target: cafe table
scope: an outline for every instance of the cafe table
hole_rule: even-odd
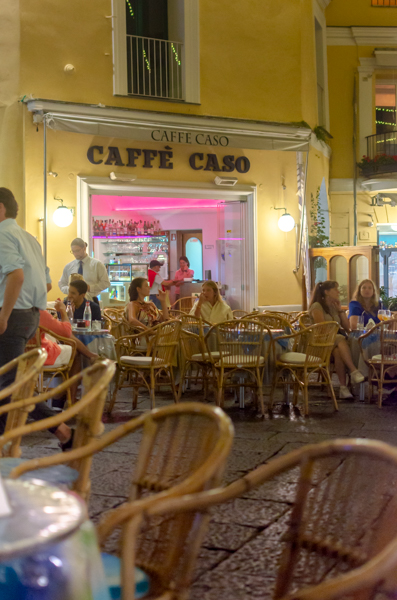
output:
[[[113,360],[117,360],[115,348],[115,338],[111,335],[107,329],[102,329],[94,331],[81,330],[81,329],[74,327],[72,329],[73,335],[79,339],[90,351],[99,355]]]

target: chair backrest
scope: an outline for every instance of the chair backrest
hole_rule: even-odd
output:
[[[182,311],[186,313],[190,312],[196,300],[196,298],[191,296],[187,296],[189,297],[184,297],[177,300],[171,305],[171,309],[174,309]]]
[[[273,314],[267,313],[259,313],[251,317],[250,316],[250,320],[257,320],[271,329],[283,329],[287,333],[291,333],[291,324],[287,319],[280,315]],[[248,317],[244,317],[243,320],[248,319]]]
[[[32,397],[38,378],[44,366],[47,356],[47,352],[40,348],[35,348],[23,354],[0,368],[0,376],[16,369],[15,378],[14,383],[0,391],[0,401],[10,396],[10,401],[5,410],[0,407],[0,414],[7,413],[7,419],[5,428],[5,432],[25,424],[29,410],[15,408],[16,403],[22,399]],[[19,441],[15,440],[7,449],[7,455],[17,457],[20,455],[19,448]]]
[[[225,488],[184,497],[161,500],[149,506],[140,505],[131,517],[137,531],[145,531],[146,523],[161,519],[167,523],[171,532],[174,525],[174,556],[172,584],[176,598],[187,592],[195,559],[199,551],[197,539],[202,539],[206,531],[207,513],[210,507],[233,500],[271,480],[276,489],[284,490],[286,480],[293,493],[295,487],[295,501],[284,527],[269,528],[270,541],[262,532],[263,550],[258,543],[255,547],[255,558],[258,564],[269,555],[270,548],[281,551],[277,573],[265,572],[270,579],[277,576],[272,596],[277,600],[335,600],[339,599],[370,600],[377,598],[395,598],[397,563],[397,449],[385,443],[371,440],[350,438],[314,444],[291,452],[259,467]],[[128,559],[127,549],[123,555]],[[126,600],[134,597],[125,595]]]
[[[372,335],[378,333],[380,336],[380,350],[381,360],[386,363],[389,362],[397,362],[397,320],[391,319],[393,320],[383,321],[376,325],[376,327],[370,330]]]
[[[214,325],[207,334],[206,340],[209,341],[214,332],[217,340],[217,348],[219,352],[219,356],[216,360],[221,367],[229,367],[233,365],[239,365],[240,368],[260,366],[264,364],[269,354],[272,344],[272,338],[270,329],[260,321],[243,319],[239,320],[228,321]],[[268,343],[264,345],[266,333]],[[210,355],[210,346],[208,346],[208,351]]]
[[[290,313],[285,311],[275,311],[268,310],[270,311],[264,310],[262,314],[268,314],[278,316],[283,318],[287,320],[289,320],[289,317]]]
[[[106,307],[103,311],[103,316],[106,320],[111,334],[117,339],[123,334],[121,325],[123,320],[124,313],[124,309],[118,309]]]
[[[232,311],[233,315],[233,316],[235,319],[239,319],[244,317],[248,315],[248,312],[240,309],[236,309]]]
[[[177,351],[180,337],[180,332],[182,324],[179,320],[170,320],[156,326],[157,329],[156,336],[151,345],[152,366],[158,366],[167,364],[171,364]]]
[[[190,360],[192,356],[201,355],[204,361],[206,356],[204,340],[202,336],[197,333],[194,333],[182,327],[180,334],[180,341],[184,359],[186,360]]]
[[[293,349],[296,351],[304,352],[306,355],[305,366],[311,366],[314,364],[321,364],[328,365],[335,342],[336,336],[340,326],[337,322],[330,321],[316,324],[302,330],[299,334],[296,339],[300,346]]]
[[[233,427],[229,418],[221,409],[197,403],[189,402],[154,410],[121,426],[103,438],[117,439],[117,429],[124,435],[134,430],[142,429],[142,439],[138,458],[136,462],[131,491],[128,503],[104,516],[98,527],[99,540],[103,542],[116,525],[127,524],[129,516],[137,505],[135,501],[144,499],[147,504],[155,503],[161,498],[169,498],[203,490],[208,490],[220,484],[233,439]],[[137,542],[136,549],[137,563],[148,573],[157,577],[162,588],[170,587],[175,576],[175,567],[180,561],[181,548],[176,548],[181,530],[165,520],[157,519],[148,521],[147,526]],[[199,546],[201,537],[197,539]]]
[[[106,359],[98,362],[49,392],[24,400],[25,406],[31,406],[59,394],[64,393],[67,388],[80,382],[82,386],[82,398],[71,407],[56,415],[6,432],[0,440],[0,449],[11,440],[19,440],[25,435],[37,431],[42,431],[74,418],[76,423],[72,451],[32,460],[25,461],[11,472],[9,476],[14,479],[26,472],[49,466],[66,463],[78,472],[78,477],[72,488],[86,499],[90,489],[89,476],[92,460],[92,452],[85,455],[78,456],[78,452],[101,435],[104,429],[102,422],[102,416],[110,382],[115,372],[115,364],[111,360]]]
[[[308,327],[313,324],[313,320],[310,315],[309,313],[303,313],[299,318],[299,325],[301,329]]]

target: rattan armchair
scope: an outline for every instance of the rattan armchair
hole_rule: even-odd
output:
[[[246,317],[249,313],[247,311],[239,309],[236,309],[232,311],[232,313],[234,318],[238,319]]]
[[[308,312],[304,312],[299,318],[299,327],[302,329],[309,327],[312,325],[313,325],[313,320]]]
[[[47,352],[40,348],[35,348],[21,355],[0,368],[0,377],[15,370],[15,375],[14,382],[0,391],[0,401],[10,398],[7,408],[2,411],[0,406],[0,415],[7,413],[7,419],[5,427],[5,432],[18,427],[23,426],[26,422],[29,410],[25,408],[22,409],[18,407],[17,402],[22,399],[32,397],[39,377],[47,357]],[[7,455],[19,457],[19,443],[16,439],[7,449]]]
[[[122,325],[124,314],[125,309],[113,308],[108,307],[103,310],[103,319],[107,322],[107,326],[111,334],[117,339],[123,335],[122,330]]]
[[[281,315],[277,315],[272,313],[258,313],[250,317],[243,317],[243,320],[247,320],[246,319],[258,321],[271,329],[283,329],[287,333],[291,333],[291,325],[289,321]]]
[[[67,381],[75,359],[77,348],[76,341],[72,338],[67,338],[59,335],[45,328],[40,326],[36,334],[36,338],[39,344],[41,343],[40,338],[40,333],[43,332],[63,344],[71,346],[72,350],[69,360],[66,364],[57,366],[53,365],[45,365],[42,371],[42,373],[39,379],[39,386],[38,391],[41,393],[48,391],[52,382],[56,377],[60,376],[63,381]],[[70,406],[72,402],[71,391],[70,386],[67,389],[67,395],[68,405]]]
[[[339,327],[338,323],[331,321],[313,325],[296,333],[278,338],[278,340],[290,340],[293,349],[276,357],[274,374],[270,402],[271,409],[274,401],[274,394],[279,378],[284,374],[290,375],[292,380],[284,380],[283,385],[294,385],[294,404],[296,404],[298,388],[302,391],[304,404],[304,414],[309,415],[308,390],[309,385],[323,385],[323,381],[315,382],[309,379],[312,374],[321,374],[324,380],[328,385],[335,409],[338,411],[338,407],[329,370],[330,359]]]
[[[394,319],[381,322],[359,337],[360,352],[368,368],[369,373],[368,378],[368,387],[369,399],[372,399],[373,385],[376,385],[378,389],[378,406],[382,407],[382,390],[388,374],[387,383],[397,383],[397,320]],[[370,336],[374,339],[375,343],[379,344],[379,353],[368,358],[363,346]]]
[[[104,543],[109,533],[120,525],[124,525],[122,532],[122,543],[123,553],[137,542],[133,525],[129,521],[130,516],[141,503],[148,507],[162,499],[178,497],[184,494],[207,490],[220,485],[226,461],[231,448],[233,437],[233,424],[221,409],[189,402],[154,410],[124,424],[105,435],[91,446],[101,449],[130,433],[142,430],[143,434],[129,498],[129,502],[104,515],[97,528],[99,540]],[[168,589],[174,577],[174,560],[168,551],[174,542],[178,543],[179,528],[169,527],[169,521],[155,518],[151,522],[137,545],[137,564],[143,568],[154,577],[151,593],[156,597],[156,593]],[[128,580],[132,576],[132,589],[134,589],[133,572],[134,560],[123,562],[123,569]],[[192,543],[199,549],[200,537]],[[123,599],[128,589],[124,588]]]
[[[170,308],[175,310],[179,310],[185,313],[189,313],[192,308],[194,303],[196,300],[196,298],[191,296],[187,296],[189,297],[184,297],[180,298],[173,303]]]
[[[115,402],[118,390],[123,386],[125,379],[129,377],[130,385],[133,389],[133,410],[137,405],[139,387],[144,387],[149,391],[152,409],[155,405],[155,387],[159,382],[160,376],[165,375],[167,383],[171,385],[176,403],[178,399],[174,379],[173,368],[177,355],[181,322],[176,320],[171,320],[160,324],[150,330],[131,336],[123,336],[116,341],[117,370],[113,395],[107,411],[111,413]],[[141,356],[136,352],[137,340],[145,339],[149,333],[151,337],[146,356]]]
[[[82,396],[80,400],[68,409],[54,416],[22,426],[16,426],[11,429],[7,428],[6,432],[0,438],[0,455],[10,444],[12,451],[6,451],[7,456],[18,457],[20,453],[20,442],[22,437],[33,432],[42,431],[55,426],[75,418],[75,426],[72,451],[29,460],[14,458],[0,458],[0,474],[13,478],[17,478],[28,472],[34,472],[29,476],[34,476],[54,484],[58,483],[60,478],[62,483],[70,482],[71,488],[86,500],[90,491],[90,471],[93,453],[88,451],[78,454],[78,450],[83,450],[104,432],[102,417],[109,384],[114,374],[115,367],[112,361],[106,359],[98,362],[49,392],[15,402],[0,408],[0,414],[9,414],[17,409],[29,413],[39,402],[44,402],[55,395],[64,393],[68,387],[77,383],[82,382]],[[65,465],[65,469],[50,470],[54,466]]]
[[[397,586],[397,449],[380,441],[348,438],[306,446],[262,465],[226,487],[182,497],[162,499],[152,504],[139,503],[130,512],[130,537],[123,539],[122,554],[123,566],[121,570],[123,600],[133,600],[134,574],[131,565],[135,563],[154,575],[162,582],[161,597],[170,600],[183,600],[187,597],[196,559],[208,525],[208,511],[213,507],[233,500],[268,483],[283,490],[287,479],[296,499],[284,527],[269,527],[262,533],[263,549],[256,544],[257,564],[269,556],[268,536],[272,535],[271,546],[276,549],[279,538],[280,560],[268,563],[277,565],[276,569],[265,571],[270,583],[265,596],[270,592],[275,600],[368,600],[376,598],[395,598]],[[166,538],[159,555],[154,554],[148,565],[140,556],[141,537],[155,520],[166,523],[173,535]],[[116,510],[113,525],[124,522],[124,515]]]
[[[238,374],[242,380],[242,375],[249,375],[254,381],[240,380],[238,386],[242,385],[254,388],[259,396],[260,412],[264,417],[263,382],[264,369],[273,346],[273,340],[270,330],[263,323],[253,320],[242,319],[238,320],[228,321],[215,325],[210,329],[205,338],[208,354],[216,375],[217,385],[217,406],[223,406],[223,396],[225,384],[233,376]],[[211,342],[214,336],[216,340],[217,354],[214,353]]]

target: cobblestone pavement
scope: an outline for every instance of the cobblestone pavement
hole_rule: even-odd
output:
[[[276,540],[291,507],[291,486],[284,480],[275,485],[267,485],[228,505],[227,510],[219,506],[214,512],[208,534],[202,547],[189,600],[212,600],[224,598],[230,600],[271,597],[278,553]],[[225,409],[234,422],[235,438],[225,474],[225,482],[233,481],[259,465],[306,444],[342,437],[360,437],[380,440],[397,445],[397,403],[380,409],[374,404],[340,401],[340,412],[334,412],[331,402],[325,394],[310,395],[310,417],[304,418],[289,405],[277,404],[272,418],[259,420],[248,405],[243,411],[233,399],[225,402]],[[97,521],[103,512],[124,502],[127,496],[132,469],[139,445],[131,435],[95,457],[92,470],[92,491],[89,507],[90,516]],[[105,427],[109,430],[150,408],[147,397],[141,396],[137,411],[131,412],[131,391],[127,389],[120,392],[112,417]],[[32,435],[24,441],[23,457],[41,456],[58,451],[57,442],[49,433]],[[161,407],[173,401],[168,393],[157,398],[157,406]],[[200,400],[201,392],[193,392],[184,395],[183,400]]]

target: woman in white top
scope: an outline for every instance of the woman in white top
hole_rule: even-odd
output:
[[[233,319],[233,314],[231,309],[221,298],[218,287],[214,281],[209,280],[204,283],[202,287],[202,292],[190,312],[190,314],[199,318],[200,316],[205,320],[213,324],[221,323],[222,322]]]

